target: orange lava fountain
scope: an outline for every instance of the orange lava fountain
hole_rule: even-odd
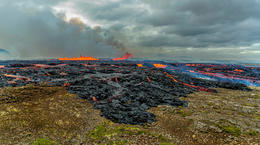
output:
[[[126,54],[122,57],[117,58],[113,58],[114,61],[117,61],[129,59],[133,57],[132,54],[127,52],[128,53],[124,53]]]
[[[92,57],[80,56],[80,57],[67,58],[67,57],[64,58],[60,58],[58,59],[62,61],[67,60],[80,61],[88,60],[92,61],[95,60],[99,60],[99,59]]]

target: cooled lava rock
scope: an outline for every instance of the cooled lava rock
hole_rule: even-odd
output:
[[[187,107],[187,102],[180,100],[179,97],[185,97],[189,94],[195,91],[200,91],[217,92],[212,88],[220,87],[224,88],[248,91],[250,90],[246,85],[208,80],[206,80],[195,78],[183,73],[177,73],[173,74],[164,69],[151,68],[147,67],[138,67],[135,63],[103,62],[92,62],[68,62],[64,63],[58,62],[36,62],[42,64],[36,64],[33,62],[15,63],[6,65],[5,67],[0,69],[1,74],[0,87],[9,86],[23,86],[27,84],[38,84],[45,82],[55,86],[64,86],[72,93],[77,94],[80,98],[87,99],[94,104],[94,107],[101,110],[101,115],[116,122],[130,124],[138,124],[151,123],[156,121],[154,114],[147,112],[148,109],[160,105],[180,106]]]

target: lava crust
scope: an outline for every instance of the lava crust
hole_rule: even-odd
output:
[[[188,105],[187,102],[180,100],[179,97],[185,97],[189,94],[195,91],[205,91],[215,93],[214,88],[218,87],[248,91],[251,91],[246,85],[234,83],[216,81],[194,78],[186,74],[178,72],[173,74],[165,69],[161,68],[139,67],[134,63],[125,63],[85,62],[60,62],[50,63],[52,62],[37,64],[34,62],[24,64],[26,63],[9,64],[1,68],[0,69],[1,74],[0,87],[13,86],[23,86],[27,84],[38,84],[45,82],[54,86],[64,86],[72,93],[77,94],[79,98],[88,99],[93,104],[95,108],[101,110],[101,115],[115,122],[130,124],[140,124],[156,122],[155,115],[146,111],[152,107],[155,107],[159,105],[182,106],[184,107]]]

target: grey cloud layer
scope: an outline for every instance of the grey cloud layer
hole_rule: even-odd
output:
[[[157,11],[152,15],[143,20],[148,23],[146,24],[151,24],[156,27],[163,27],[160,33],[164,33],[167,35],[177,35],[182,36],[184,41],[186,36],[190,39],[195,39],[194,44],[189,46],[194,47],[202,47],[217,46],[244,45],[250,44],[260,40],[260,32],[257,25],[260,24],[260,11],[259,7],[260,5],[259,1],[253,0],[244,1],[242,0],[210,0],[212,1],[204,0],[183,0],[181,1],[174,1],[168,2],[168,5],[160,5],[158,1],[155,1],[151,6]]]
[[[207,60],[224,59],[239,60],[258,60],[260,63],[260,46],[255,44],[260,44],[260,0],[94,0],[64,0],[50,1],[52,0],[37,1],[27,0],[22,3],[27,3],[41,5],[48,7],[58,6],[68,2],[72,3],[71,7],[79,12],[85,17],[96,23],[101,24],[102,28],[98,31],[87,27],[84,33],[78,33],[78,24],[65,23],[62,19],[55,16],[48,10],[37,12],[36,16],[32,17],[27,14],[23,16],[12,11],[4,10],[0,10],[0,18],[6,21],[6,23],[0,23],[0,32],[4,25],[18,23],[23,28],[22,32],[18,33],[19,30],[10,26],[6,26],[6,37],[5,44],[11,37],[16,41],[20,40],[22,36],[17,37],[22,33],[29,37],[37,37],[17,44],[13,42],[8,43],[11,48],[15,47],[21,51],[20,53],[25,53],[27,49],[20,47],[24,44],[32,43],[30,46],[24,45],[29,51],[34,50],[35,46],[43,52],[53,50],[53,56],[60,54],[58,47],[63,49],[65,55],[69,54],[71,49],[78,53],[94,53],[105,54],[111,56],[117,53],[117,49],[123,49],[127,48],[137,57],[173,59],[191,59],[196,60],[200,59]],[[7,19],[3,13],[7,11],[18,20]],[[29,25],[32,32],[36,32],[41,29],[41,35],[34,35],[27,32]],[[14,29],[18,36],[12,36],[9,32]],[[59,43],[49,43],[51,39]],[[0,35],[0,44],[3,44],[2,39]],[[89,46],[94,49],[88,49],[84,46]],[[4,48],[10,48],[5,46],[0,46]],[[93,51],[99,49],[101,51]]]
[[[250,57],[253,55],[239,54],[243,51],[238,47],[249,46],[260,42],[260,0],[197,0],[129,0],[122,0],[117,2],[100,4],[97,5],[90,2],[81,1],[78,6],[88,17],[101,23],[106,23],[106,26],[114,28],[123,33],[127,34],[128,40],[132,41],[132,45],[144,49],[149,49],[153,47],[158,47],[158,51],[151,49],[155,53],[159,53],[161,47],[173,50],[168,52],[182,51],[179,48],[183,48],[182,54],[187,54],[186,49],[192,47],[194,51],[198,51],[209,55],[201,56],[206,58],[208,56],[208,60],[215,56],[211,54],[219,55],[214,58],[221,58],[221,56],[232,59],[233,56],[231,52],[241,56],[241,59],[255,59],[260,60],[260,57]],[[207,48],[214,48],[222,52],[216,53],[211,49]],[[256,49],[260,52],[260,47]],[[228,51],[232,49],[234,51]],[[238,59],[237,57],[233,59]]]
[[[7,48],[13,56],[21,58],[37,58],[73,56],[79,56],[80,54],[103,57],[119,56],[120,50],[124,50],[124,45],[114,38],[109,31],[101,28],[97,28],[93,29],[85,25],[80,19],[76,18],[72,19],[68,22],[65,21],[63,14],[54,15],[47,4],[40,8],[32,7],[36,4],[32,2],[30,6],[26,6],[22,4],[8,4],[0,6],[0,16],[1,20],[0,27],[0,47]],[[36,6],[41,6],[38,2]]]

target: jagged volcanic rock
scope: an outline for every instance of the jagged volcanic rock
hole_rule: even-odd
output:
[[[208,80],[199,79],[180,72],[173,74],[163,69],[144,67],[139,67],[134,63],[87,62],[68,62],[64,63],[58,62],[51,62],[38,64],[25,62],[27,63],[16,63],[7,65],[0,69],[1,73],[0,87],[9,86],[21,86],[33,83],[38,84],[43,82],[47,82],[51,85],[58,86],[65,86],[72,93],[77,94],[80,98],[87,99],[94,104],[94,107],[101,110],[102,116],[119,123],[138,124],[150,123],[155,121],[155,115],[151,113],[147,112],[148,109],[159,105],[182,106],[187,106],[187,102],[179,100],[179,97],[185,97],[189,94],[195,91],[201,91],[216,92],[213,88],[220,87],[225,88],[249,91],[250,90],[246,85]]]

